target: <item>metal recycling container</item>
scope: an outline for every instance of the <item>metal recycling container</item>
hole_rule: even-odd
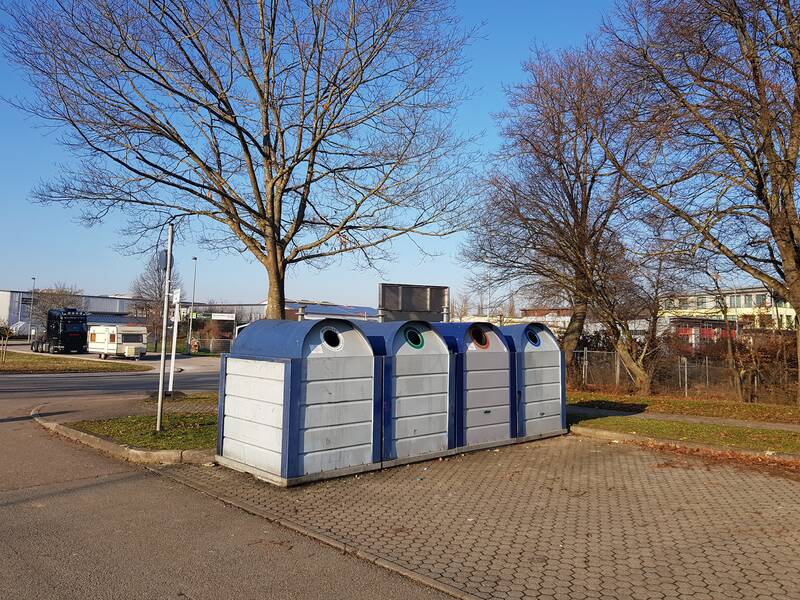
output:
[[[283,485],[372,469],[380,467],[380,366],[366,337],[353,323],[341,318],[298,321],[261,320],[248,325],[235,340],[230,354],[222,356],[221,366],[217,455],[221,464],[252,473],[271,482]]]
[[[398,321],[385,323],[366,323],[358,325],[368,337],[376,354],[383,356],[383,410],[382,423],[383,431],[382,458],[383,462],[400,461],[444,453],[454,445],[455,425],[455,396],[450,375],[454,368],[455,360],[443,338],[433,330],[429,323],[422,321]]]
[[[553,333],[544,325],[536,323],[500,327],[511,349],[515,352],[512,378],[517,399],[517,436],[522,438],[527,437],[539,437],[566,433],[566,398],[563,353]]]
[[[456,400],[456,447],[489,446],[511,440],[515,433],[512,428],[514,424],[513,406],[510,385],[510,353],[504,337],[498,328],[487,322],[467,323],[432,323],[433,328],[445,338],[452,352],[456,354],[455,376]]]

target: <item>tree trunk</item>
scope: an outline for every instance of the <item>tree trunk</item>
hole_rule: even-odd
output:
[[[584,300],[579,301],[575,300],[573,308],[573,311],[562,339],[562,346],[564,354],[565,364],[568,369],[571,366],[574,358],[574,353],[582,335],[587,314],[587,304]]]
[[[265,311],[265,318],[270,319],[285,319],[285,271],[277,264],[271,261],[267,264],[268,284],[268,288],[267,303]]]
[[[633,378],[637,393],[644,396],[650,395],[651,391],[652,376],[634,357],[629,350],[625,342],[620,338],[615,341],[615,348],[624,365]]]
[[[734,341],[731,335],[730,324],[727,311],[723,311],[723,319],[725,320],[726,342],[726,347],[727,355],[726,360],[727,366],[736,395],[737,401],[743,401],[744,399],[742,384],[742,376],[737,368],[734,350]]]
[[[800,405],[800,315],[796,315],[795,320],[796,345],[797,361],[797,378],[795,382],[797,387],[796,390],[796,403]]]

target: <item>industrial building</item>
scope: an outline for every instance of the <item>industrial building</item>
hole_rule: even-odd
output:
[[[144,322],[144,300],[126,294],[100,295],[75,295],[75,306],[87,312],[89,324],[138,324]],[[319,319],[329,317],[342,317],[360,320],[377,320],[377,309],[364,306],[349,306],[320,301],[286,300],[286,319],[296,319],[301,312],[307,319]],[[32,303],[40,292],[28,290],[0,290],[0,322],[7,322],[17,336],[27,336],[30,327]],[[264,317],[266,301],[255,303],[212,303],[195,301],[194,312],[196,316],[224,313],[234,316],[233,320],[238,324],[245,324]],[[182,317],[188,318],[191,304],[187,301],[182,303]]]

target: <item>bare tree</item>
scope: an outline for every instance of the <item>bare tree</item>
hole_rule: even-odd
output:
[[[623,5],[616,19],[607,26],[618,88],[618,114],[628,120],[626,131],[610,136],[594,130],[615,165],[636,189],[667,209],[701,239],[701,243],[768,287],[774,293],[800,308],[800,217],[796,206],[800,126],[800,5],[782,0],[630,0]],[[632,137],[639,138],[642,161],[634,164],[624,162],[627,148],[619,145]],[[800,327],[796,338],[800,353]]]
[[[9,340],[13,333],[12,329],[5,320],[0,320],[0,364],[4,364],[6,361],[8,345]]]
[[[731,330],[727,298],[722,285],[722,279],[723,275],[713,262],[705,270],[706,274],[711,285],[707,289],[711,292],[716,308],[722,315],[725,339],[726,359],[726,367],[738,401],[744,401],[742,381],[742,374],[738,367],[737,347],[738,337],[738,324],[735,333]]]
[[[450,0],[211,0],[133,0],[124,3],[105,0],[12,0],[2,37],[7,55],[25,71],[35,91],[34,99],[19,106],[66,131],[65,144],[80,159],[55,180],[36,189],[34,197],[43,202],[81,203],[91,223],[116,208],[129,213],[131,234],[142,236],[175,220],[200,224],[199,240],[212,247],[250,253],[265,269],[269,285],[266,316],[277,319],[284,315],[284,281],[289,265],[310,261],[314,263],[345,253],[355,253],[369,264],[386,256],[391,241],[403,235],[440,236],[455,230],[472,188],[463,180],[468,162],[452,122],[452,109],[464,94],[457,81],[464,67],[462,50],[470,35],[461,30]]]
[[[633,246],[638,243],[640,247],[628,247],[621,244],[615,244],[597,277],[589,283],[592,310],[607,332],[622,363],[634,382],[637,392],[646,395],[651,393],[652,377],[662,350],[662,316],[665,299],[681,292],[686,281],[686,257],[678,252],[672,240],[659,239],[654,231],[642,228],[638,233],[640,237],[628,241]]]
[[[451,312],[452,318],[456,321],[463,321],[470,315],[473,304],[471,295],[468,291],[464,290],[453,297],[451,301]]]
[[[158,255],[154,254],[147,263],[144,269],[131,284],[131,292],[135,298],[135,310],[144,316],[146,325],[148,329],[148,338],[152,337],[158,345],[162,325],[163,313],[164,291],[166,276],[166,272],[160,268]],[[181,276],[174,266],[171,273],[171,289],[177,289],[182,287]]]
[[[506,304],[506,311],[509,318],[515,318],[518,316],[518,312],[516,306],[515,294],[511,293]]]
[[[46,324],[48,312],[53,309],[68,308],[75,308],[81,310],[85,309],[85,300],[83,296],[83,290],[74,285],[67,284],[63,282],[56,282],[50,287],[36,290],[31,321],[42,325]]]
[[[514,287],[524,287],[530,296],[566,298],[574,309],[563,339],[564,352],[569,363],[582,333],[593,291],[593,281],[602,276],[607,262],[616,262],[616,247],[625,228],[624,212],[631,200],[621,178],[591,133],[594,127],[612,136],[617,127],[603,108],[607,75],[606,68],[593,49],[589,47],[583,50],[565,51],[555,54],[540,51],[524,66],[530,81],[509,91],[510,108],[501,118],[506,144],[486,185],[486,203],[464,249],[466,259],[481,268],[485,278],[494,283]]]

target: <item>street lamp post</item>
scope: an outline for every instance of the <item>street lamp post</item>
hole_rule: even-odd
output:
[[[189,315],[189,323],[187,339],[187,354],[191,355],[192,352],[191,347],[192,332],[193,320],[193,312],[195,300],[196,279],[197,271],[197,258],[196,256],[191,258],[194,264],[193,283],[192,290],[191,303]]]
[[[36,276],[31,277],[33,282],[31,294],[31,302],[29,312],[29,331],[28,342],[31,343],[32,339],[33,313],[35,304],[35,292]]]

